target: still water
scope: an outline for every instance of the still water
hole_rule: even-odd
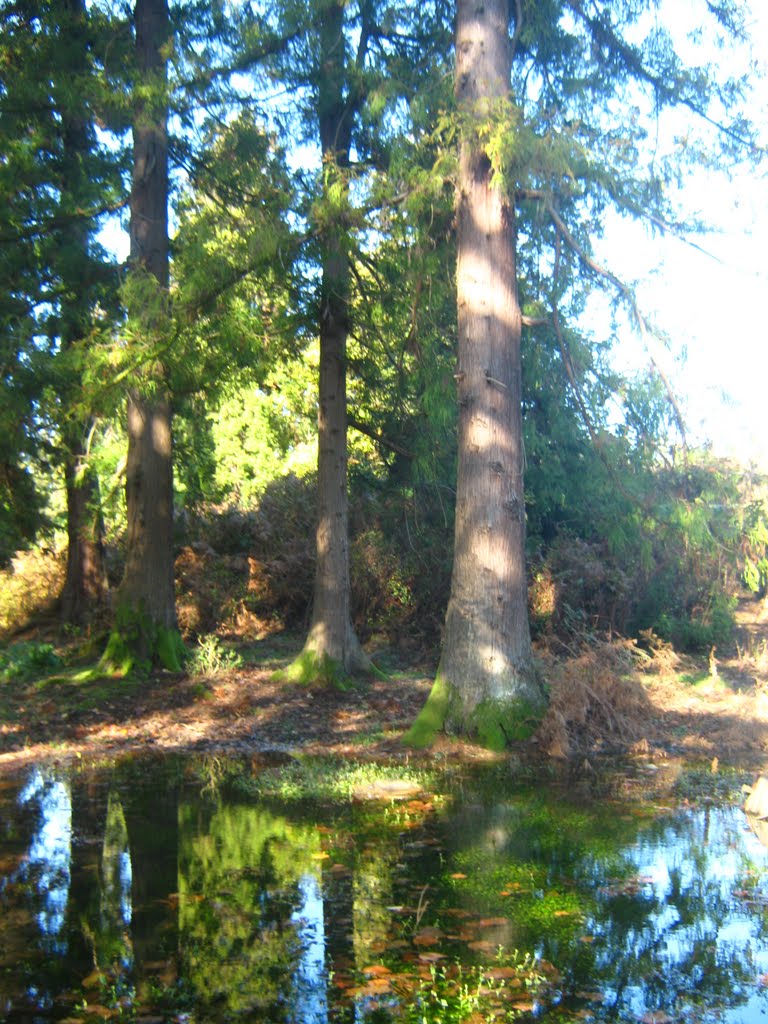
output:
[[[237,787],[203,785],[193,765],[135,762],[96,772],[33,770],[25,778],[0,781],[0,1020],[12,1022],[111,1020],[197,1022],[455,1022],[535,1018],[547,1022],[619,1020],[655,1024],[702,1021],[757,1024],[768,1012],[768,851],[753,834],[736,804],[690,806],[628,778],[606,785],[517,784],[507,768],[454,778],[439,791],[400,800],[357,800],[320,806],[258,798]]]

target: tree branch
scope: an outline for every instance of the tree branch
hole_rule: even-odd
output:
[[[547,200],[546,208],[558,234],[591,272],[609,282],[621,296],[627,305],[639,328],[644,346],[654,368],[665,388],[681,438],[684,450],[688,448],[684,418],[672,385],[663,368],[653,340],[653,333],[638,305],[632,290],[613,273],[600,265],[579,246],[568,228],[551,203]]]
[[[359,420],[354,415],[348,415],[347,420],[349,426],[376,442],[378,444],[397,454],[409,459],[415,459],[415,454],[402,446],[388,439],[373,427]]]

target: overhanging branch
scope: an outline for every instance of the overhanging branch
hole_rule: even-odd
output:
[[[654,334],[638,305],[632,290],[612,272],[599,264],[579,245],[551,202],[546,201],[546,208],[558,235],[568,246],[590,272],[610,283],[626,303],[640,331],[642,341],[652,365],[664,386],[684,448],[687,448],[686,432],[683,414],[671,383],[663,367],[654,339]]]

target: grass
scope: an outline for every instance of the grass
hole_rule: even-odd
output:
[[[117,686],[114,679],[94,669],[73,669],[69,672],[62,673],[39,680],[30,685],[29,692],[47,700],[55,700],[58,712],[64,715],[69,711],[83,712],[97,709],[107,704],[117,696],[131,696],[139,692],[144,684],[142,680],[130,677],[121,680]]]
[[[431,792],[437,781],[436,773],[426,769],[409,766],[365,763],[327,758],[302,757],[287,764],[266,769],[254,775],[238,773],[230,781],[237,791],[256,797],[271,797],[286,801],[314,801],[326,803],[349,802],[366,789],[374,793],[381,784],[400,782]]]

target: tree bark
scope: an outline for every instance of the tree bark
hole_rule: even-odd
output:
[[[172,433],[172,416],[164,366],[154,362],[148,369],[146,379],[132,388],[127,397],[128,451],[126,470],[127,548],[125,573],[116,597],[116,624],[104,659],[114,668],[128,671],[136,659],[174,669],[180,668],[181,641],[177,634],[174,589]],[[136,0],[134,15],[138,79],[146,94],[136,105],[133,132],[134,154],[130,214],[130,263],[137,286],[129,313],[146,340],[160,336],[167,326],[169,271],[168,234],[168,171],[166,73],[166,47],[170,34],[168,0]]]
[[[71,443],[66,454],[64,471],[66,492],[68,545],[66,575],[61,597],[61,616],[63,621],[70,624],[83,625],[94,619],[106,606],[108,586],[104,556],[103,528],[98,477],[88,469],[87,456],[79,440]]]
[[[324,179],[323,200],[329,204],[331,190],[342,198],[330,224],[321,237],[322,276],[319,331],[320,341],[318,428],[318,516],[316,534],[316,562],[312,620],[303,651],[288,673],[304,681],[319,680],[331,682],[337,673],[347,674],[370,667],[351,624],[347,471],[347,427],[346,348],[349,326],[350,265],[344,209],[347,201],[346,173],[349,163],[354,106],[345,96],[346,62],[343,0],[333,0],[324,6],[320,30],[320,65],[318,83],[318,115]]]
[[[439,727],[475,735],[486,745],[499,748],[531,731],[545,701],[533,667],[527,609],[525,558],[524,456],[521,411],[521,310],[517,296],[514,205],[493,180],[493,167],[477,130],[501,109],[510,92],[510,56],[508,0],[457,0],[456,97],[463,125],[457,195],[458,406],[459,410],[457,498],[454,561],[441,660],[431,697],[407,737],[410,742],[429,742]]]

